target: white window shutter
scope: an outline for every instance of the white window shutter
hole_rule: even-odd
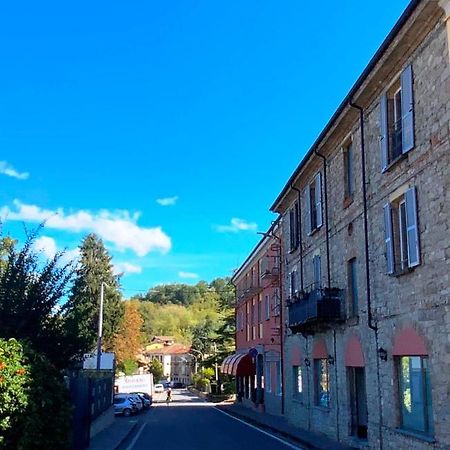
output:
[[[385,245],[387,268],[387,274],[394,274],[394,250],[393,241],[392,218],[392,209],[390,203],[384,205],[384,215],[385,237]]]
[[[297,270],[294,270],[292,273],[293,278],[292,282],[293,284],[293,288],[294,294],[297,294],[298,290],[298,283]]]
[[[306,233],[310,234],[312,230],[311,227],[311,205],[310,192],[310,188],[308,184],[305,189],[304,193],[305,197],[306,213],[306,221],[305,219]]]
[[[321,178],[322,180],[321,174],[322,173],[318,172],[315,177],[315,200],[316,206],[317,222],[317,226],[318,228],[322,226],[323,222],[322,215],[322,183]]]
[[[320,255],[315,255],[313,258],[313,268],[314,282],[315,288],[319,288],[321,285],[321,259]]]
[[[417,206],[416,189],[414,187],[405,192],[406,214],[407,242],[408,256],[408,267],[414,267],[420,264],[420,251],[419,238],[417,214]]]
[[[402,153],[405,153],[411,150],[414,146],[414,124],[413,101],[413,83],[412,66],[408,65],[401,75],[401,98],[402,120]]]
[[[294,234],[295,224],[294,217],[294,213],[293,209],[290,209],[289,212],[289,220],[290,234],[289,232],[290,238],[290,250],[291,252],[294,248]]]
[[[388,122],[388,115],[387,113],[388,109],[387,94],[383,93],[380,99],[380,141],[381,163],[381,170],[382,172],[386,171],[389,161],[388,149],[389,145]]]

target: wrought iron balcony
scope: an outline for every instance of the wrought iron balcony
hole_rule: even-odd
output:
[[[302,292],[291,298],[288,304],[289,328],[294,332],[301,332],[321,326],[325,327],[336,321],[345,320],[344,309],[344,290],[336,288],[316,288],[306,292]]]
[[[269,280],[278,279],[279,277],[280,272],[278,267],[274,267],[270,268],[268,267],[263,271],[261,273],[261,279],[264,280]]]

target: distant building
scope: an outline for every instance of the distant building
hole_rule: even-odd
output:
[[[170,336],[155,336],[150,343],[146,346],[140,359],[140,364],[148,364],[151,360],[156,359],[160,361],[163,367],[163,377],[169,381],[180,382],[186,385],[191,385],[194,365],[194,359],[190,352],[190,347],[183,344],[176,343],[174,337]]]
[[[282,311],[280,301],[280,266],[281,244],[280,228],[276,222],[261,240],[247,259],[232,277],[231,281],[236,287],[236,354],[228,357],[222,364],[222,372],[236,377],[236,388],[239,401],[249,406],[256,406],[261,410],[265,410],[273,414],[281,414],[282,408],[282,319]]]

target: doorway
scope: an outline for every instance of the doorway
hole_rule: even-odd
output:
[[[367,423],[368,421],[366,387],[365,382],[365,371],[363,367],[349,367],[348,370],[349,390],[350,396],[350,411],[351,427],[350,434],[360,439],[367,439]]]

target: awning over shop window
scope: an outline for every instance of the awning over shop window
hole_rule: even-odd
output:
[[[247,353],[240,353],[231,355],[225,358],[222,364],[221,369],[222,373],[223,373],[235,376],[248,376],[255,375],[256,369],[254,361],[251,355]]]

